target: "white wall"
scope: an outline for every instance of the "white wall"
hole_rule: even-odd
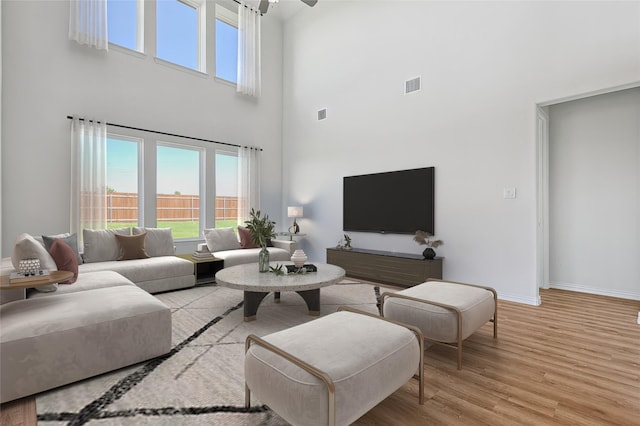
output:
[[[494,286],[502,298],[538,304],[536,268],[536,152],[535,147],[536,103],[640,80],[640,2],[512,2],[334,1],[324,0],[311,9],[304,9],[284,26],[284,53],[283,203],[304,205],[306,217],[298,222],[309,235],[300,242],[313,261],[325,260],[325,247],[335,246],[342,233],[342,176],[426,166],[436,166],[436,235],[446,243],[436,251],[444,257],[444,278]],[[354,247],[418,253],[423,249],[407,236],[352,233]],[[402,95],[403,81],[421,74],[423,91],[409,96]],[[516,200],[502,198],[504,187],[517,187]],[[316,121],[316,110],[327,106],[328,120]]]
[[[2,256],[9,256],[14,237],[23,231],[36,235],[64,232],[69,230],[70,123],[65,116],[75,114],[99,118],[110,122],[237,144],[257,145],[263,148],[262,208],[273,217],[281,216],[281,181],[282,27],[279,21],[263,19],[263,95],[258,101],[239,96],[232,85],[219,82],[210,76],[199,76],[155,63],[152,53],[142,58],[113,49],[106,54],[68,40],[68,0],[60,1],[3,1],[2,26],[3,85],[2,102],[2,200]],[[147,28],[147,42],[152,43],[153,28]],[[213,44],[213,30],[206,39]],[[196,248],[193,242],[184,252]]]
[[[549,280],[551,287],[584,291],[612,296],[640,299],[640,88],[636,88],[550,106],[549,173],[549,198],[550,238]]]

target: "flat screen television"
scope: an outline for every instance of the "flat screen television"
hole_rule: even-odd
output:
[[[378,233],[412,234],[419,229],[434,234],[434,167],[423,168],[344,177],[343,182],[343,231],[373,232]]]

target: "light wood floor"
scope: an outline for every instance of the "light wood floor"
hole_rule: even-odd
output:
[[[489,322],[463,343],[463,370],[456,370],[455,349],[434,345],[425,352],[426,404],[420,407],[417,402],[417,381],[413,380],[357,421],[356,425],[593,425],[640,425],[640,325],[636,324],[640,302],[559,290],[541,290],[542,305],[538,307],[503,301],[498,302],[498,340],[492,339],[492,326]]]
[[[426,351],[426,400],[423,406],[417,404],[417,381],[413,380],[357,421],[355,425],[536,425],[640,425],[640,326],[636,323],[640,302],[558,290],[542,290],[542,305],[537,307],[499,300],[498,317],[498,340],[493,340],[491,323],[486,325],[464,342],[463,370],[456,370],[456,350],[434,345]],[[0,425],[35,425],[35,400],[27,398],[12,405],[1,406]]]

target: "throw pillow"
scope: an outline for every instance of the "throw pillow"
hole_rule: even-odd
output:
[[[119,228],[117,229],[83,229],[83,237],[84,247],[83,254],[84,262],[87,263],[118,260],[120,253],[120,248],[114,235],[130,235],[130,228]]]
[[[82,259],[80,256],[78,251],[77,234],[72,234],[63,236],[57,235],[47,236],[43,235],[42,237],[44,245],[47,251],[51,252],[51,247],[55,240],[59,239],[67,243],[76,255],[77,263],[80,264],[82,263]]]
[[[78,266],[77,255],[69,244],[68,244],[62,239],[54,239],[54,240],[50,247],[49,251],[55,262],[59,271],[68,271],[74,274],[72,278],[60,284],[71,284],[77,281],[78,273]]]
[[[43,244],[39,243],[35,238],[28,234],[25,233],[18,235],[15,241],[11,257],[13,266],[17,271],[20,260],[31,258],[38,258],[40,261],[40,268],[52,271],[57,271],[56,264],[54,260],[45,248]]]
[[[163,256],[168,256],[175,255],[174,241],[172,235],[172,228],[150,228],[132,227],[133,235],[138,235],[146,232],[147,236],[145,242],[145,248],[148,255],[152,257]]]
[[[209,251],[213,253],[219,251],[232,250],[241,248],[237,237],[232,228],[210,228],[203,231],[205,240],[209,249]]]
[[[120,254],[117,260],[127,260],[148,258],[150,257],[145,250],[145,240],[147,233],[129,236],[116,234],[115,235],[120,248]]]
[[[243,249],[254,248],[259,248],[259,246],[253,242],[251,235],[251,232],[247,228],[242,226],[238,226],[237,228],[238,230],[238,234],[240,238],[240,245]]]

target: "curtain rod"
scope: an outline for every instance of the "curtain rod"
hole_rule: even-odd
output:
[[[245,3],[244,7],[247,8],[254,10],[252,7],[246,4]],[[232,0],[235,2],[239,5],[242,5],[240,1],[241,0]],[[261,12],[259,12],[261,17],[262,15],[263,17],[263,13]],[[255,10],[257,10],[256,8]]]
[[[242,148],[256,149],[263,152],[263,149],[258,147],[245,146],[229,143],[200,138],[187,136],[176,134],[158,131],[140,128],[124,125],[116,124],[107,122],[104,124],[111,126],[123,128],[133,130],[153,133],[168,136],[178,137],[187,139],[200,141]],[[66,119],[73,119],[73,117],[68,115]],[[84,121],[84,118],[79,118],[80,121]]]

